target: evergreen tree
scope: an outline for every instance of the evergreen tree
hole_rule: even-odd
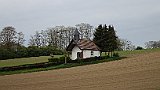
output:
[[[93,40],[95,44],[103,50],[103,36],[102,38],[103,34],[103,28],[101,24],[97,27],[99,28],[96,28],[96,30],[94,34],[94,39]]]
[[[109,42],[108,41],[109,45],[109,51],[112,52],[116,49],[118,48],[118,43],[117,38],[119,37],[117,37],[115,32],[114,27],[109,25],[108,29],[109,35],[109,40],[108,38]]]
[[[96,45],[100,47],[103,53],[104,52],[111,52],[111,56],[112,56],[112,52],[116,49],[118,48],[118,41],[117,40],[118,36],[117,38],[116,33],[113,26],[109,25],[108,28],[105,24],[104,26],[100,25],[99,25],[94,34],[94,39],[93,39]]]
[[[105,52],[108,52],[109,50],[109,32],[107,27],[106,24],[103,26],[103,35],[101,36],[102,38],[103,50],[101,51]]]

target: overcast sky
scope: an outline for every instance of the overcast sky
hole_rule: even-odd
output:
[[[7,26],[11,26],[15,27],[17,32],[23,32],[25,35],[25,39],[28,40],[32,34],[36,31],[46,30],[47,28],[56,26],[60,25],[69,26],[74,26],[75,24],[84,23],[88,23],[96,27],[100,24],[114,25],[115,28],[117,32],[117,34],[120,38],[127,39],[131,41],[136,45],[139,45],[144,46],[144,43],[151,40],[160,40],[160,0],[0,0],[0,30]],[[27,45],[27,40],[26,43]]]

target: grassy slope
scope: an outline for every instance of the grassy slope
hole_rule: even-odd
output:
[[[96,64],[106,62],[118,60],[122,59],[124,58],[119,57],[115,58],[117,57],[113,58],[109,58],[104,60],[93,61],[89,62],[77,63],[70,63],[58,65],[48,67],[44,68],[40,68],[26,69],[22,70],[10,71],[0,71],[0,76],[3,75],[17,74],[22,73],[36,72],[41,71],[46,71],[55,69],[68,68],[79,66],[88,65],[92,64]]]
[[[37,63],[46,62],[49,60],[47,59],[51,56],[39,56],[41,57],[37,57],[23,58],[10,59],[6,60],[0,60],[0,67],[12,66],[16,66],[20,65],[29,64]],[[54,57],[60,57],[63,55],[54,55]]]
[[[140,54],[146,53],[159,52],[160,52],[160,48],[155,48],[157,49],[148,49],[140,50],[126,51],[114,51],[118,53],[120,53],[118,54],[122,57],[128,57]],[[105,56],[105,53],[102,53],[102,56]],[[107,53],[106,52],[106,54],[107,54]]]
[[[129,57],[133,55],[141,54],[146,53],[159,52],[160,52],[160,48],[155,48],[157,49],[147,49],[141,50],[127,51],[118,51],[119,55],[123,57]]]
[[[50,56],[40,56],[42,57],[38,57],[24,58],[11,59],[7,60],[0,60],[0,67],[13,66],[21,65],[28,64],[38,63],[43,62],[47,62],[49,57]],[[124,57],[128,57],[134,55],[143,53],[147,53],[160,51],[160,47],[159,49],[153,49],[141,50],[127,51],[119,51],[117,52],[121,55],[120,56]],[[55,55],[55,57],[60,57],[63,55]],[[104,54],[105,53],[101,54],[104,55]]]
[[[44,71],[49,70],[62,68],[66,68],[78,66],[84,65],[93,64],[104,62],[108,62],[105,60],[100,60],[102,61],[97,61],[93,62],[95,61],[89,63],[75,64],[65,64],[54,66],[49,67],[45,68],[37,68],[33,69],[21,70],[14,71],[4,72],[0,72],[0,75],[17,74],[15,73],[26,73],[31,72]],[[10,66],[8,65],[12,66],[15,65],[19,65],[31,63],[46,62],[49,56],[43,56],[39,57],[26,58],[17,59],[13,59],[13,61],[9,60],[11,61],[8,60],[4,61],[0,61],[0,65],[3,66]],[[124,57],[128,57],[142,54],[146,53],[159,52],[160,52],[160,49],[146,49],[148,50],[143,50],[127,51],[118,51],[121,56]],[[60,57],[63,55],[57,55],[59,56],[54,56],[56,57]],[[34,59],[36,58],[36,60]]]

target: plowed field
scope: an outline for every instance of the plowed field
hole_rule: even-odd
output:
[[[11,75],[0,76],[0,90],[65,90],[116,90],[160,90],[160,52],[154,52],[152,53],[148,53],[137,55],[137,57],[133,56],[122,60],[97,64],[92,65],[80,66],[71,68],[55,70],[46,71],[23,74],[19,74]]]

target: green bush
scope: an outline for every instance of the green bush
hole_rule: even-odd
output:
[[[90,62],[98,60],[101,60],[103,58],[99,57],[93,57],[89,58],[81,59],[71,60],[71,63],[77,63]]]
[[[120,53],[113,53],[113,57],[120,57],[119,54]]]
[[[67,61],[71,60],[70,57],[67,57]]]
[[[139,46],[136,46],[138,47],[134,50],[143,50],[143,47]]]
[[[29,64],[17,66],[5,67],[0,67],[0,71],[9,71],[22,70],[27,69],[40,68],[45,68],[50,66],[57,65],[55,63],[47,62],[42,62],[44,63],[39,63]]]
[[[9,49],[2,46],[0,46],[0,60],[11,59],[16,58],[31,57],[45,56],[49,56],[50,54],[57,55],[63,55],[64,52],[63,51],[58,49],[55,47],[49,46],[43,47],[31,46],[27,47],[23,46],[19,46],[13,49]]]
[[[59,63],[63,64],[64,62],[65,64],[65,57],[64,56],[59,58]]]
[[[13,50],[9,50],[1,48],[0,49],[0,60],[3,60],[15,58],[15,54]]]
[[[100,60],[105,59],[107,59],[111,57],[108,55],[106,56],[102,56],[101,55]]]
[[[65,57],[63,56],[58,59],[61,61],[65,60]]]
[[[111,58],[111,57],[107,55],[108,56],[94,57],[82,59],[71,60],[70,57],[67,57],[66,59],[68,64],[69,63],[81,63],[90,62],[94,61],[107,59],[107,60]],[[63,56],[64,57],[56,58],[49,58],[48,61],[56,64],[64,64],[65,62],[65,57]],[[119,55],[118,53],[114,53],[112,58],[115,57],[115,58],[120,56]]]
[[[58,64],[62,64],[65,63],[65,57],[63,56],[64,57],[56,58],[49,58],[48,61],[54,63]],[[70,58],[68,57],[66,59],[68,63],[70,60]]]
[[[59,62],[59,58],[49,58],[48,60],[49,62],[58,63]]]
[[[92,58],[87,58],[81,60],[84,62],[89,62],[98,60],[97,57],[90,57]]]
[[[68,60],[67,58],[67,63],[78,63],[78,62],[77,58],[76,60],[72,60],[69,58]]]

